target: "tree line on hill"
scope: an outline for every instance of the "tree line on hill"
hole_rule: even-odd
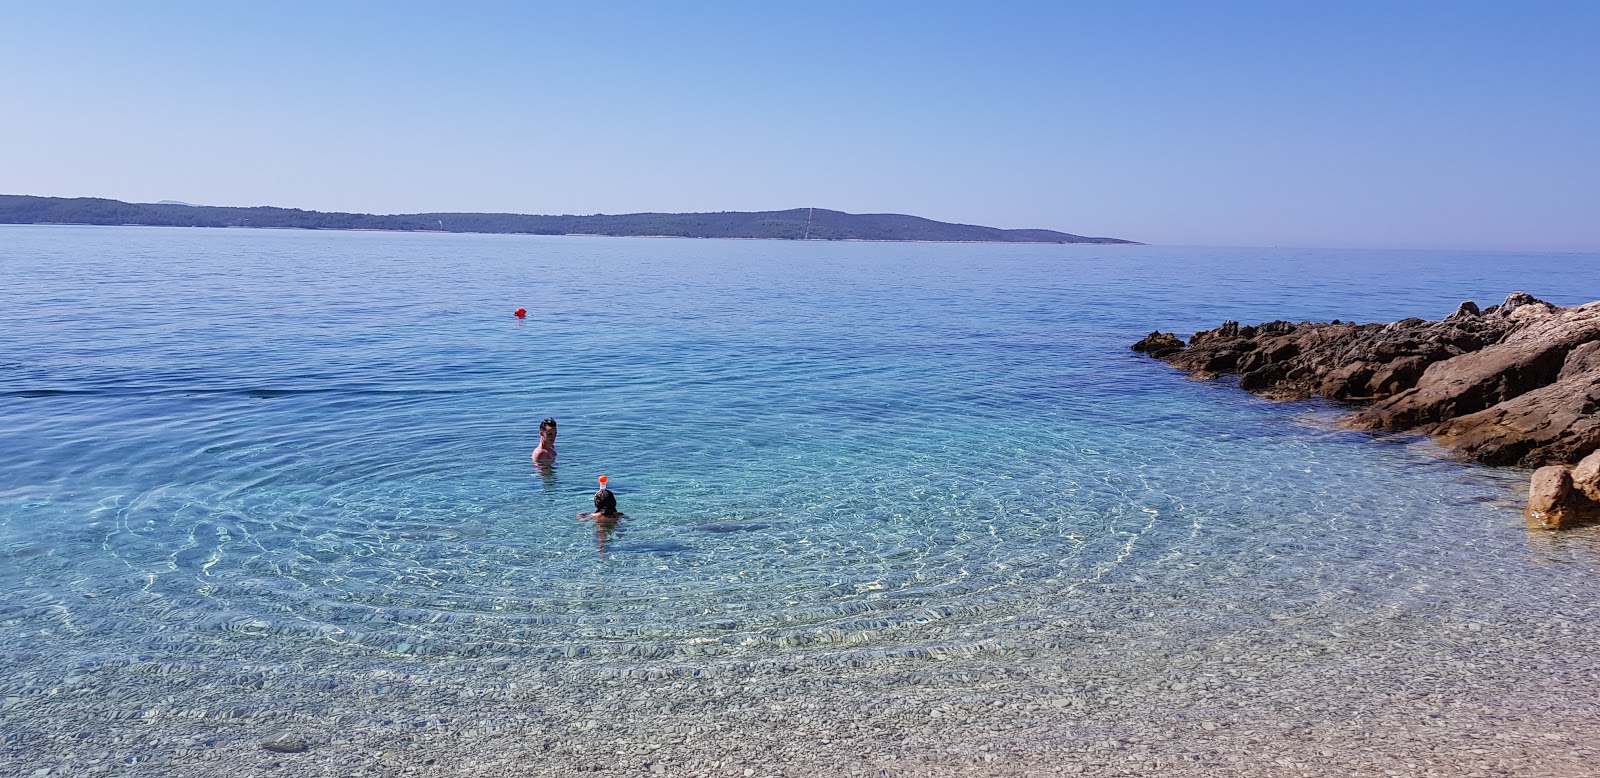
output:
[[[895,241],[1010,242],[1126,244],[1134,241],[1100,237],[1088,237],[1041,229],[1006,229],[940,222],[901,214],[851,214],[832,210],[800,208],[782,211],[671,214],[645,213],[619,215],[553,216],[498,213],[436,213],[383,215],[313,211],[272,207],[229,207],[132,203],[100,198],[59,198],[0,194],[0,223],[280,228],[576,235]]]

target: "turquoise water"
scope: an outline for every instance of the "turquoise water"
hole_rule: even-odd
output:
[[[683,240],[30,226],[0,229],[0,697],[34,717],[13,739],[95,710],[300,711],[380,722],[385,703],[347,680],[390,666],[449,675],[470,692],[483,670],[570,673],[572,678],[731,673],[768,663],[869,668],[920,659],[1039,649],[1043,632],[1167,631],[1210,646],[1238,634],[1422,633],[1453,622],[1598,624],[1600,541],[1593,532],[1529,539],[1518,511],[1526,473],[1451,463],[1423,439],[1341,432],[1328,404],[1263,402],[1222,383],[1194,382],[1126,348],[1154,327],[1186,333],[1228,320],[1441,318],[1465,298],[1488,304],[1519,288],[1562,305],[1600,299],[1600,256],[1578,255]],[[592,525],[577,522],[601,473],[609,474],[627,518],[600,554]],[[559,419],[558,466],[540,473],[529,462],[540,418]],[[241,686],[241,672],[277,682]]]

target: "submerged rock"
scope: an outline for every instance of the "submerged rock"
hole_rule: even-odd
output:
[[[1416,429],[1430,433],[1462,457],[1491,464],[1516,464],[1529,467],[1577,462],[1600,448],[1600,302],[1559,307],[1517,291],[1501,304],[1481,310],[1469,300],[1440,322],[1411,318],[1387,324],[1270,322],[1250,327],[1229,320],[1217,329],[1193,334],[1185,348],[1170,346],[1175,337],[1156,331],[1133,347],[1201,377],[1236,374],[1242,389],[1276,399],[1324,398],[1368,403],[1343,422],[1352,429]],[[1578,487],[1562,493],[1600,505]],[[1572,505],[1573,516],[1589,512],[1581,505]]]
[[[305,739],[288,733],[282,733],[261,742],[261,747],[266,750],[279,753],[300,753],[308,750],[309,744]]]

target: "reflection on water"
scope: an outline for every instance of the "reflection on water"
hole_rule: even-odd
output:
[[[1592,569],[1600,568],[1600,522],[1591,522],[1563,532],[1527,531],[1526,536],[1528,560],[1535,566],[1576,564]],[[1509,509],[1516,506],[1504,506]]]

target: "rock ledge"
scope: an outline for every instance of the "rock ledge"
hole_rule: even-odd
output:
[[[1354,429],[1425,431],[1464,458],[1495,465],[1556,466],[1567,480],[1544,468],[1536,472],[1528,514],[1529,526],[1562,528],[1600,513],[1600,460],[1592,456],[1600,446],[1600,301],[1572,307],[1557,306],[1517,291],[1500,304],[1481,309],[1469,300],[1439,322],[1413,318],[1386,324],[1324,323],[1274,321],[1248,327],[1229,320],[1216,329],[1195,333],[1186,344],[1174,335],[1155,331],[1132,347],[1204,379],[1237,374],[1242,389],[1275,399],[1323,398],[1364,403],[1343,422]],[[1595,466],[1568,471],[1567,466],[1582,461]]]

